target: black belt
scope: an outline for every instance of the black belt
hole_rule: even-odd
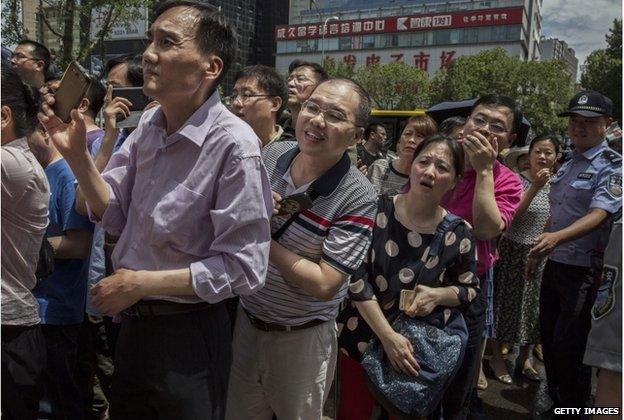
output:
[[[121,312],[122,317],[129,318],[144,318],[160,316],[177,315],[189,313],[207,309],[211,307],[212,305],[206,302],[194,303],[182,303],[159,300],[143,300],[145,301],[140,301]]]
[[[301,330],[313,327],[322,324],[328,321],[316,319],[305,323],[300,325],[289,326],[265,322],[255,317],[244,310],[252,326],[258,329],[266,332],[277,331],[292,331]]]

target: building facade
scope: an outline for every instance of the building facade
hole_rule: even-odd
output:
[[[546,38],[542,37],[540,41],[541,55],[541,60],[543,61],[562,60],[565,64],[567,73],[573,78],[573,82],[577,80],[578,68],[578,60],[575,55],[575,51],[567,45],[565,41],[554,38]]]
[[[474,55],[485,49],[502,48],[511,56],[517,56],[524,60],[535,60],[540,58],[541,0],[502,0],[482,1],[462,0],[451,2],[431,0],[291,0],[289,14],[289,24],[276,27],[275,34],[277,49],[276,67],[280,71],[285,71],[292,60],[296,58],[320,62],[322,55],[344,62],[350,66],[361,66],[398,61],[418,67],[432,75],[440,69],[448,67],[454,59],[464,55]]]

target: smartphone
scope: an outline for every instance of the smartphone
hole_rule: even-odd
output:
[[[406,309],[410,307],[416,296],[416,291],[412,289],[403,289],[405,290],[401,290],[400,297],[399,306],[399,310],[405,311]]]
[[[70,113],[72,109],[76,109],[79,105],[81,101],[85,96],[89,87],[91,80],[84,69],[76,62],[74,61],[69,64],[62,78],[58,88],[54,94],[55,103],[53,109],[57,117],[61,119],[64,123],[68,123],[71,119]]]
[[[306,192],[302,193],[296,194],[283,198],[280,204],[280,209],[278,213],[279,216],[287,215],[291,215],[308,209],[312,207],[313,203],[308,194]]]
[[[144,95],[142,87],[122,87],[118,88],[114,88],[112,94],[112,98],[118,97],[122,97],[129,100],[132,104],[129,110],[131,111],[142,111],[146,107],[150,100],[146,95]]]

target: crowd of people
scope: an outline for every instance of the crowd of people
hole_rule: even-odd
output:
[[[320,419],[332,385],[338,390],[336,419],[370,419],[374,411],[402,419],[376,392],[363,361],[375,341],[398,382],[428,381],[431,366],[451,363],[453,375],[437,389],[435,408],[418,417],[460,420],[479,416],[477,390],[487,387],[482,361],[487,341],[491,344],[494,378],[507,385],[518,379],[504,358],[518,346],[515,371],[530,381],[546,380],[553,413],[556,407],[621,407],[621,157],[604,139],[614,116],[611,99],[595,91],[578,92],[560,116],[568,119],[569,150],[552,132],[524,138],[520,105],[512,98],[493,93],[478,98],[469,112],[436,121],[431,114],[408,118],[396,142],[388,138],[388,127],[371,120],[372,99],[361,85],[347,78],[331,78],[319,64],[295,59],[285,80],[274,68],[254,64],[237,72],[227,99],[216,91],[233,61],[236,33],[214,6],[189,0],[168,0],[158,4],[144,54],[117,57],[107,62],[102,75],[93,75],[87,92],[65,123],[55,113],[55,94],[61,81],[46,47],[29,39],[19,43],[2,69],[2,414],[9,419]],[[424,354],[411,338],[395,329],[398,317],[421,321],[439,312],[445,324],[456,313],[466,337],[453,363],[440,354]],[[141,87],[150,101],[135,124],[119,124],[131,117],[132,101],[112,94],[115,87]],[[594,403],[591,399],[591,366],[600,369]],[[542,378],[532,355],[543,356],[546,376]],[[427,336],[434,343],[445,325]]]

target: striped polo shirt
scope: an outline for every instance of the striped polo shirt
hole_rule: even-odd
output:
[[[362,173],[352,166],[346,152],[339,162],[312,183],[309,188],[318,194],[311,208],[299,213],[277,241],[289,250],[311,261],[319,263],[321,259],[342,273],[350,275],[359,267],[370,246],[376,208],[376,194],[371,184]],[[241,304],[248,313],[266,322],[289,326],[298,325],[314,320],[331,320],[336,318],[340,304],[347,294],[348,281],[344,282],[337,294],[330,301],[321,301],[309,295],[302,289],[286,280],[273,264],[269,263],[265,286],[253,295],[240,296]],[[270,143],[263,151],[263,157],[273,190],[284,197],[289,185],[285,174],[299,151],[296,141]],[[291,217],[287,216],[273,216],[271,224],[273,234]]]

